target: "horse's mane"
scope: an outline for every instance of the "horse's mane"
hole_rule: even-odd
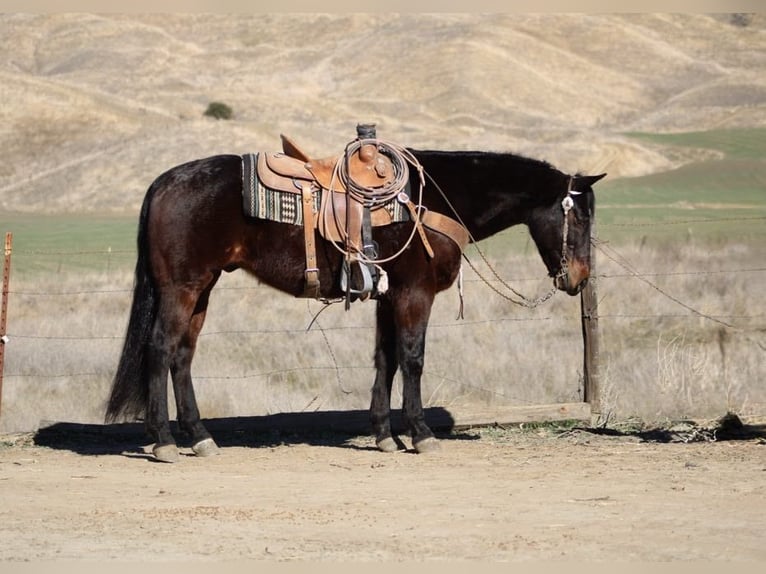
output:
[[[518,196],[528,195],[533,198],[538,197],[542,193],[555,193],[558,186],[540,185],[541,178],[558,177],[563,176],[562,172],[546,161],[506,152],[467,150],[463,151],[425,150],[412,149],[412,154],[422,162],[426,169],[433,163],[449,166],[448,171],[461,170],[461,166],[472,171],[472,167],[481,167],[478,171],[485,180],[496,183],[505,181],[504,187],[508,192]]]
[[[532,166],[544,167],[551,169],[556,169],[550,163],[544,160],[536,159],[522,155],[508,152],[470,150],[449,150],[421,149],[409,148],[409,151],[416,155],[422,154],[437,157],[476,159],[511,161]]]

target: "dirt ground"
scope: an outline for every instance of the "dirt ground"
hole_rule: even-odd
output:
[[[249,436],[235,433],[220,437],[221,456],[198,459],[186,448],[179,464],[156,463],[136,439],[114,439],[81,433],[68,436],[6,435],[0,437],[0,555],[2,561],[86,560],[91,561],[479,561],[586,560],[591,561],[766,560],[766,426],[747,427],[735,436],[700,432],[598,433],[583,429],[478,429],[442,435],[440,452],[420,456],[409,450],[390,455],[376,451],[371,437],[330,434],[321,436],[274,433]]]

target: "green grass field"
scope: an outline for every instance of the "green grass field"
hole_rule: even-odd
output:
[[[0,213],[0,232],[4,234],[10,231],[13,235],[13,274],[56,271],[64,267],[68,270],[81,269],[85,271],[100,270],[111,268],[132,267],[135,260],[135,241],[138,216],[102,216],[85,214],[79,215],[66,214],[53,215]]]
[[[762,241],[766,235],[766,128],[675,134],[628,134],[632,137],[661,146],[714,150],[720,154],[720,158],[695,162],[674,170],[641,177],[612,180],[608,178],[599,184],[597,209],[599,234],[610,240],[622,241],[634,237],[656,237],[659,242],[686,237],[692,234],[699,239],[719,243],[723,240],[740,239]]]

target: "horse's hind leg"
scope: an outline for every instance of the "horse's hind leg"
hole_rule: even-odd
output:
[[[394,452],[400,448],[392,435],[390,420],[390,402],[393,379],[397,369],[396,344],[396,334],[391,303],[384,299],[380,299],[376,308],[376,342],[374,359],[376,370],[376,375],[373,387],[370,411],[370,417],[372,428],[378,448],[385,452]]]
[[[155,441],[153,452],[157,459],[164,462],[176,462],[179,456],[175,440],[170,430],[167,393],[168,373],[172,372],[179,424],[184,431],[189,433],[196,444],[211,437],[201,424],[190,376],[191,363],[198,333],[201,328],[211,282],[208,280],[209,287],[203,289],[188,287],[176,287],[167,284],[161,289],[158,312],[147,351],[148,373],[148,404],[146,414],[146,430]],[[203,303],[201,313],[196,313],[201,299]]]
[[[180,429],[191,438],[193,452],[199,456],[211,456],[219,453],[218,447],[208,431],[202,423],[191,378],[191,366],[196,347],[197,339],[204,323],[209,299],[209,295],[220,274],[219,272],[200,295],[188,325],[186,333],[182,336],[170,365],[177,411],[177,416]]]
[[[407,295],[396,300],[394,315],[397,328],[397,356],[403,383],[403,414],[404,420],[410,431],[414,448],[419,453],[429,452],[439,448],[439,444],[430,428],[426,424],[421,395],[421,380],[424,363],[426,332],[433,299],[433,293],[411,291]]]
[[[162,291],[157,315],[147,347],[148,398],[145,424],[147,432],[155,441],[153,452],[157,459],[164,462],[176,462],[179,456],[175,440],[171,432],[169,421],[167,387],[170,365],[176,350],[180,336],[188,319],[185,319],[184,305],[166,289]]]

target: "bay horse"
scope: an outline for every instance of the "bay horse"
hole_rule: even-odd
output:
[[[167,380],[171,374],[179,429],[190,436],[196,456],[218,454],[217,445],[201,421],[192,382],[191,365],[212,290],[222,273],[243,269],[268,286],[294,297],[304,296],[306,273],[305,239],[303,226],[246,216],[243,212],[243,155],[218,155],[181,164],[158,176],[147,191],[140,210],[133,296],[125,340],[106,409],[106,422],[143,419],[147,433],[155,442],[153,453],[159,461],[174,462],[180,457],[169,423]],[[428,181],[421,188],[423,209],[453,217],[466,228],[471,242],[475,243],[517,224],[526,225],[556,289],[576,296],[588,279],[590,262],[590,223],[594,208],[593,184],[606,175],[567,175],[546,162],[508,153],[408,149],[423,169],[408,173],[412,189],[425,173]],[[416,452],[427,452],[440,446],[424,419],[421,394],[426,332],[435,295],[451,286],[458,276],[463,255],[461,246],[447,235],[422,227],[423,241],[414,233],[414,221],[403,221],[371,229],[388,283],[387,291],[376,294],[375,375],[370,408],[371,427],[379,450],[388,452],[400,448],[392,436],[390,420],[391,387],[396,371],[401,370],[403,399],[402,416]],[[327,300],[346,296],[337,280],[345,261],[341,252],[317,232],[314,236],[320,297]]]

